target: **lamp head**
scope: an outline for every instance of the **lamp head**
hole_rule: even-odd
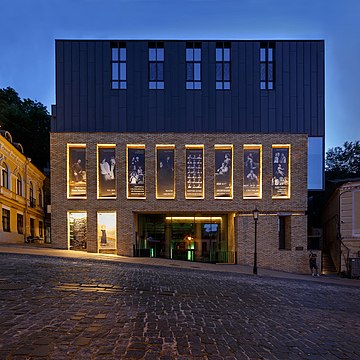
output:
[[[258,220],[259,212],[259,211],[256,207],[253,211],[253,218],[256,222]]]

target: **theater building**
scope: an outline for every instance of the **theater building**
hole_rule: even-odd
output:
[[[132,256],[149,256],[203,262],[253,264],[255,240],[258,266],[307,273],[307,191],[323,189],[324,113],[324,41],[239,41],[167,40],[163,41],[129,40],[120,41],[56,40],[56,104],[53,108],[51,147],[52,245],[57,248]],[[258,220],[254,221],[253,212],[259,210]]]

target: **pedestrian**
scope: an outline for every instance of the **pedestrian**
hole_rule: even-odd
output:
[[[312,276],[320,276],[319,273],[317,263],[317,254],[316,254],[311,251],[310,250],[309,259],[309,264]]]

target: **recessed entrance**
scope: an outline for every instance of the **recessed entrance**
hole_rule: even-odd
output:
[[[194,214],[138,214],[138,229],[135,250],[135,255],[140,256],[161,257],[180,260],[207,262],[233,262],[234,253],[229,252],[228,235],[228,214],[211,214],[213,215]]]

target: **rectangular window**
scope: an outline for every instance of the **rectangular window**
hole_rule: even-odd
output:
[[[243,199],[262,198],[262,145],[244,145],[244,168],[243,191]]]
[[[10,232],[10,210],[2,208],[2,227],[4,232]]]
[[[35,219],[31,218],[30,219],[30,233],[31,237],[34,237],[35,235]]]
[[[98,172],[97,170],[98,178],[98,198],[116,198],[117,193],[116,190],[116,166],[115,153],[116,149],[114,144],[106,144],[102,145],[97,145],[97,154]]]
[[[100,253],[114,253],[116,249],[116,212],[97,212],[97,222],[98,244],[98,248]]]
[[[186,145],[186,160],[186,175],[185,182],[186,180],[185,191],[185,198],[191,198],[204,199],[204,145]]]
[[[43,222],[41,221],[39,221],[39,237],[41,237],[42,239],[43,235]]]
[[[126,59],[126,42],[111,42],[111,60],[112,82],[112,89],[127,89],[127,82]]]
[[[231,69],[230,62],[230,54],[231,46],[230,42],[216,42],[216,89],[221,90],[230,90]]]
[[[145,187],[145,145],[141,144],[137,145],[127,145],[127,198],[146,198]]]
[[[279,244],[279,249],[282,250],[291,250],[291,217],[289,216],[279,216],[278,220],[278,224]]]
[[[164,46],[163,42],[149,42],[149,89],[164,89]]]
[[[272,148],[272,198],[290,198],[290,145],[273,145]]]
[[[175,160],[175,145],[156,145],[156,199],[175,199],[175,174],[174,170]]]
[[[22,196],[22,180],[20,175],[18,175],[16,181],[16,193],[21,196]]]
[[[353,236],[360,236],[360,191],[354,191],[353,194]]]
[[[17,214],[17,230],[18,234],[23,234],[23,214]]]
[[[323,137],[308,137],[308,190],[322,190],[324,186],[324,155],[323,157],[324,150],[324,146]]]
[[[215,145],[215,162],[214,185],[214,197],[222,199],[233,199],[233,168],[232,164],[233,160],[233,145]]]
[[[82,144],[77,145],[75,144],[71,145],[67,144],[67,170],[68,198],[86,198],[86,146]]]
[[[274,56],[275,42],[261,42],[260,45],[260,89],[263,90],[273,90],[274,88],[275,71]]]
[[[68,212],[68,242],[70,250],[87,250],[87,212]]]
[[[201,42],[187,42],[186,45],[186,89],[197,90],[201,90]]]

